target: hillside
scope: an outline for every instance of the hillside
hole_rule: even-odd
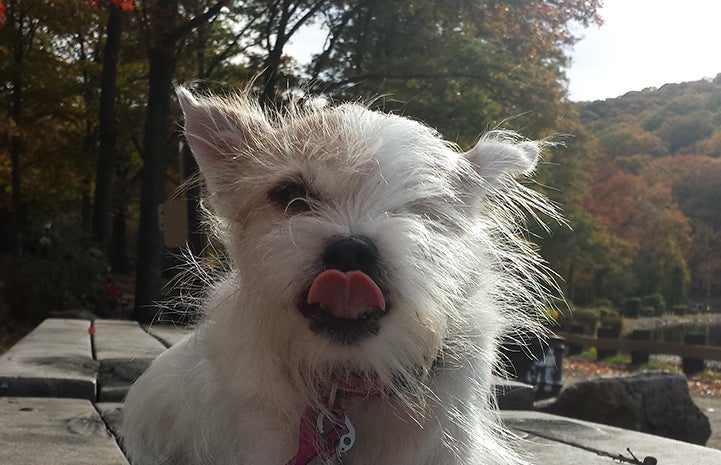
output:
[[[657,89],[652,88],[628,93],[617,98],[578,104],[581,122],[598,136],[603,150],[612,157],[646,154],[656,156],[683,154],[697,154],[718,157],[721,153],[721,73],[715,79],[665,85]]]
[[[589,141],[586,165],[588,176],[585,194],[579,205],[570,208],[576,236],[584,235],[584,259],[572,261],[559,271],[566,280],[570,296],[582,301],[601,297],[619,301],[632,297],[660,292],[670,304],[686,304],[698,302],[721,302],[721,74],[713,79],[665,85],[660,88],[628,93],[618,98],[574,104]]]

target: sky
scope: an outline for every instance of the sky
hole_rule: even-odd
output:
[[[569,98],[573,101],[586,101],[617,97],[630,91],[711,77],[721,73],[721,0],[604,0],[600,13],[604,21],[603,25],[578,30],[583,39],[574,46],[571,54],[573,62],[567,72],[569,80]],[[326,35],[316,27],[309,27],[302,31],[297,41],[290,43],[286,51],[302,62],[309,60],[312,53],[317,53],[322,47]]]
[[[698,80],[707,77],[714,77],[721,72],[721,0],[605,0],[601,13],[604,23],[601,27],[593,26],[582,31],[583,39],[575,45],[572,55],[574,61],[567,73],[569,80],[569,98],[574,101],[585,101],[617,97],[629,91],[661,86],[666,83],[676,83]]]

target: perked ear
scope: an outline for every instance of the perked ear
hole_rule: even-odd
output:
[[[240,95],[232,98],[198,97],[182,86],[175,90],[185,118],[184,131],[188,142],[201,170],[205,177],[207,186],[211,193],[215,193],[224,185],[230,184],[237,173],[237,165],[253,148],[255,143],[253,134],[268,128],[269,124],[260,109],[245,97]]]
[[[530,175],[534,170],[538,162],[543,143],[535,141],[521,141],[514,133],[503,131],[493,131],[483,136],[475,146],[463,155],[472,165],[479,176],[485,180],[488,185],[496,186],[505,179],[512,178],[522,175]]]

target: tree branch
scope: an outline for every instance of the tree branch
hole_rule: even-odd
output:
[[[225,6],[228,0],[220,0],[202,14],[191,19],[178,27],[173,35],[176,42],[186,36],[196,28],[207,22],[219,13],[221,9]]]

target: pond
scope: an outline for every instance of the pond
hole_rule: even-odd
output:
[[[665,326],[651,329],[651,339],[655,341],[673,343],[683,343],[685,334],[702,334],[706,336],[706,344],[721,347],[721,323],[715,322],[710,322],[704,323],[697,322],[693,323],[688,323],[672,324]]]

